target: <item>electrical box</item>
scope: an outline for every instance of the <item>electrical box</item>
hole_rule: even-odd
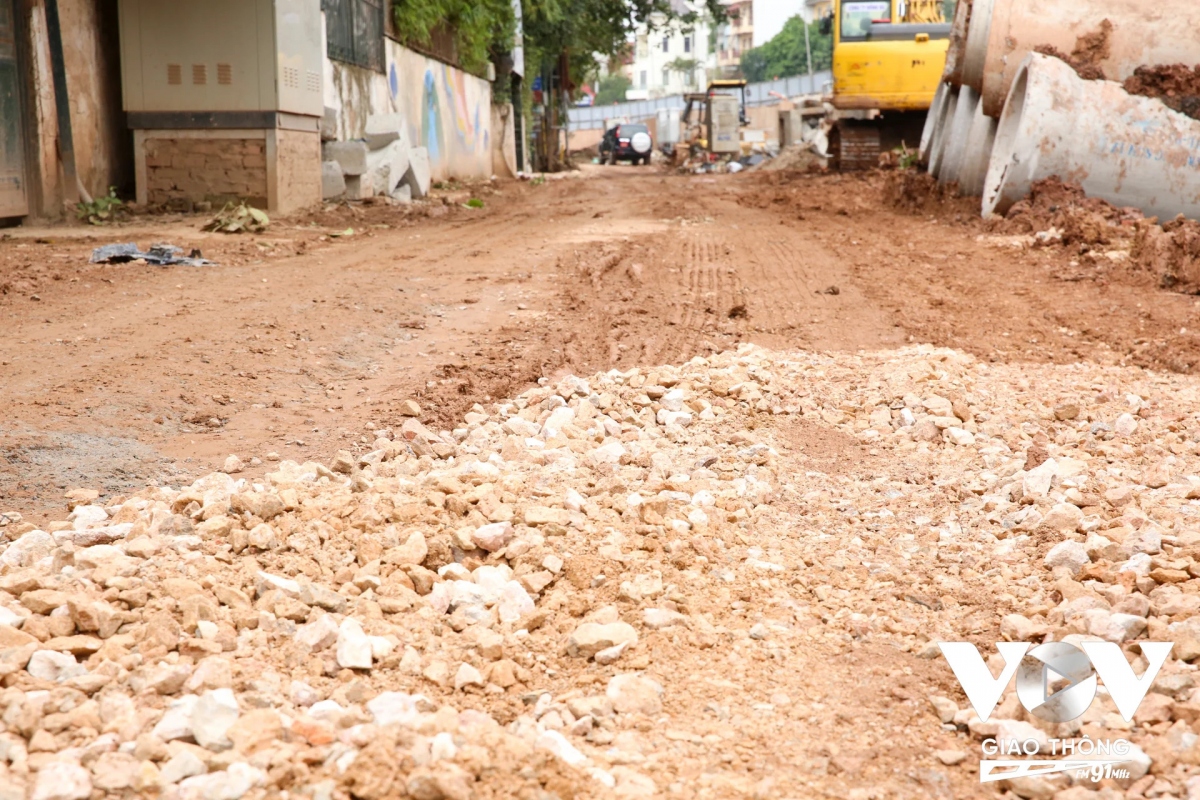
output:
[[[323,56],[320,0],[119,0],[124,109],[128,112],[279,112],[318,117],[323,116]]]
[[[739,99],[733,95],[713,94],[708,97],[708,135],[709,151],[715,153],[740,153],[741,149],[739,132],[740,126]]]

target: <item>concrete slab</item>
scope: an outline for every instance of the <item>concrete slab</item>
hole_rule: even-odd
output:
[[[322,142],[333,141],[337,139],[337,116],[336,109],[326,106],[324,109],[324,115],[320,124],[320,132]]]
[[[324,161],[336,161],[341,167],[343,174],[347,176],[359,176],[367,173],[367,155],[369,151],[365,142],[360,140],[348,141],[328,142],[323,145]]]
[[[402,138],[391,142],[381,149],[370,152],[367,157],[368,167],[368,174],[372,176],[375,189],[380,194],[392,195],[402,180],[409,167],[410,160],[408,147]]]
[[[403,182],[410,187],[413,199],[421,199],[428,195],[431,184],[431,168],[427,149],[423,147],[417,147],[409,149],[409,165],[404,177]]]
[[[370,150],[377,150],[385,147],[393,141],[407,139],[405,132],[406,128],[405,121],[402,115],[393,113],[370,115],[366,123],[364,137]]]
[[[370,175],[345,176],[345,198],[351,200],[365,200],[375,195],[375,187]]]
[[[346,183],[340,165],[334,161],[324,161],[322,165],[322,199],[327,200],[341,197],[345,193]]]

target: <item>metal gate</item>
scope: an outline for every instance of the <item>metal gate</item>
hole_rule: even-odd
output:
[[[24,148],[22,132],[22,118],[19,93],[21,76],[17,61],[15,12],[13,0],[0,0],[0,218],[22,216],[28,213],[24,167]]]

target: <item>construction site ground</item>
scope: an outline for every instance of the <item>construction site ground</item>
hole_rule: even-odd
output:
[[[989,233],[968,204],[936,203],[913,215],[884,202],[884,177],[779,174],[684,176],[621,166],[596,168],[539,185],[512,182],[436,193],[434,207],[347,206],[297,220],[279,220],[266,234],[233,236],[199,232],[202,217],[144,218],[120,228],[12,229],[0,235],[0,409],[0,497],[32,518],[61,507],[62,491],[84,483],[111,496],[156,481],[191,479],[221,466],[226,457],[322,459],[377,430],[402,423],[401,403],[416,400],[426,422],[448,425],[476,403],[508,397],[546,377],[673,363],[750,342],[773,348],[855,352],[922,342],[956,348],[990,361],[1126,363],[1188,373],[1200,362],[1200,300],[1159,290],[1155,277],[1120,268],[1099,272],[1063,248],[1032,249],[1010,237]],[[88,264],[93,247],[118,241],[165,242],[197,249],[220,266],[202,268]],[[474,193],[486,202],[483,210],[462,207]]]
[[[1025,798],[1192,797],[1200,751],[1191,662],[1200,656],[1195,476],[1199,300],[1163,290],[1113,243],[1104,247],[1037,246],[1037,236],[980,221],[968,203],[898,195],[888,173],[679,175],[644,167],[589,167],[556,179],[453,187],[416,206],[341,206],[274,223],[265,235],[200,234],[201,217],[140,218],[119,227],[12,229],[0,234],[0,503],[0,571],[0,779],[40,799],[124,796],[376,798],[562,797],[961,798],[1011,791]],[[1028,640],[1074,634],[1181,642],[1137,720],[1123,723],[1105,695],[1079,724],[1035,727],[1010,692],[990,724],[976,719],[934,642]],[[1089,784],[1076,774],[980,785],[979,739],[1080,734],[1133,738],[1132,774]],[[216,267],[88,264],[94,246],[124,241],[198,248]]]

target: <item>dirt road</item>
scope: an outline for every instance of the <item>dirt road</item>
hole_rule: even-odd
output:
[[[1034,237],[975,220],[966,207],[931,196],[897,206],[886,176],[679,176],[615,167],[554,181],[448,190],[425,206],[342,208],[275,224],[269,235],[226,238],[196,233],[198,220],[181,218],[106,230],[13,231],[0,241],[0,513],[0,564],[0,783],[35,797],[393,797],[938,798],[1181,797],[1196,780],[1200,569],[1195,476],[1200,472],[1200,391],[1194,371],[1197,304],[1128,266],[1119,241],[1101,248],[1036,247]],[[939,653],[937,642],[1059,641],[1077,633],[1121,643],[1180,642],[1131,724],[1104,692],[1079,720],[1037,725],[1010,691],[988,723],[978,719]],[[1076,772],[981,785],[978,740],[1079,736],[1131,739],[1130,772],[1094,782]],[[87,264],[94,245],[128,240],[198,247],[219,266],[197,269]],[[215,473],[233,453],[249,466],[234,476]]]
[[[952,346],[993,359],[1125,362],[1187,371],[1199,361],[1197,306],[1191,299],[1157,290],[1139,275],[1081,273],[1064,251],[1015,249],[961,209],[946,205],[919,217],[885,205],[881,178],[794,175],[682,176],[614,167],[540,185],[505,184],[477,190],[485,209],[462,208],[469,191],[442,192],[448,204],[414,211],[388,207],[337,210],[299,220],[278,222],[267,235],[230,238],[197,232],[199,220],[182,218],[114,229],[13,230],[0,241],[0,377],[0,499],[31,512],[60,507],[63,490],[82,485],[110,496],[154,481],[204,474],[227,459],[320,458],[402,422],[401,403],[416,400],[429,424],[449,424],[475,403],[511,394],[543,377],[682,361],[748,340],[768,347],[856,351],[921,341]],[[87,264],[93,246],[120,240],[167,241],[201,249],[218,267],[182,268]]]

